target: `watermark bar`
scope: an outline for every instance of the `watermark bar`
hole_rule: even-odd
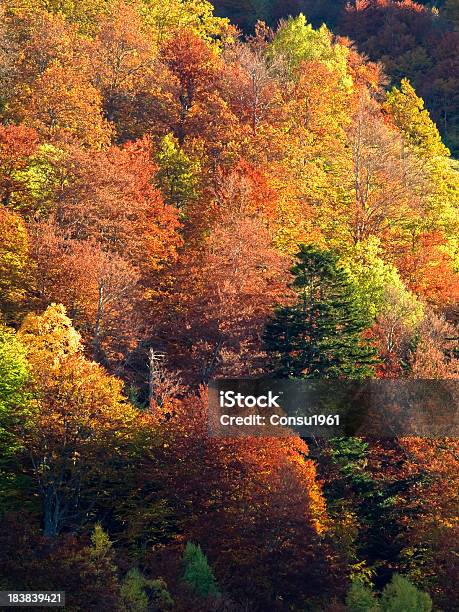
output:
[[[221,379],[211,382],[209,389],[209,434],[213,437],[280,436],[297,434],[305,438],[329,438],[347,436],[354,436],[380,439],[402,437],[442,438],[459,436],[459,380],[422,380],[390,379],[361,381],[320,380],[254,379]]]
[[[0,607],[65,607],[65,591],[0,591]]]

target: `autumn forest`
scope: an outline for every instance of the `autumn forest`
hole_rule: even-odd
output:
[[[210,438],[207,430],[208,386],[214,378],[369,379],[459,380],[459,1],[329,0],[186,0],[0,0],[0,591],[66,591],[66,609],[76,612],[210,611],[243,612],[452,612],[458,609],[459,439],[337,437],[327,441],[285,437]]]

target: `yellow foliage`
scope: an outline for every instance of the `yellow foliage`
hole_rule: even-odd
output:
[[[55,304],[49,306],[43,315],[38,315],[31,313],[27,315],[19,331],[19,339],[27,348],[29,361],[35,370],[39,372],[48,367],[57,368],[65,358],[77,355],[82,352],[81,338],[78,332],[73,328],[72,323],[66,313],[64,306]]]
[[[29,280],[30,265],[29,256],[29,240],[26,228],[22,218],[17,214],[1,206],[0,211],[0,312],[7,321],[13,319],[25,298]]]

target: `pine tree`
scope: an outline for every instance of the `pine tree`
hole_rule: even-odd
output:
[[[219,596],[219,590],[212,570],[208,563],[207,559],[199,545],[188,542],[184,552],[183,559],[185,567],[184,576],[185,581],[196,594],[203,597],[214,596]]]
[[[128,572],[121,585],[120,594],[124,605],[127,611],[132,612],[147,612],[149,602],[147,593],[145,591],[145,587],[150,585],[149,583],[135,567]]]
[[[264,338],[266,351],[271,356],[275,373],[282,377],[321,378],[336,378],[345,377],[359,379],[370,377],[373,373],[373,367],[376,363],[375,349],[361,335],[370,322],[359,305],[355,290],[345,271],[340,265],[335,254],[308,246],[302,246],[298,256],[298,263],[291,269],[294,276],[293,287],[298,295],[298,300],[294,305],[279,308],[266,327]]]

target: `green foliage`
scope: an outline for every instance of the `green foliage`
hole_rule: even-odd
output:
[[[361,581],[355,580],[352,584],[347,595],[346,604],[348,612],[376,612],[379,610],[379,606],[374,594],[370,588],[364,585]]]
[[[422,320],[424,311],[422,304],[413,293],[408,290],[402,280],[398,271],[395,266],[384,261],[381,256],[381,248],[379,240],[371,238],[367,241],[358,243],[343,259],[344,264],[355,289],[356,298],[360,305],[363,312],[367,312],[371,320],[388,313],[397,314],[397,319],[407,326],[414,326]]]
[[[394,86],[387,96],[386,107],[389,111],[393,119],[395,124],[401,131],[408,145],[414,149],[420,155],[424,157],[449,156],[449,151],[443,143],[437,127],[430,117],[428,110],[425,108],[423,99],[418,97],[413,87],[407,79],[402,79],[400,89]]]
[[[400,550],[397,500],[406,490],[410,480],[402,477],[393,480],[385,477],[385,470],[391,466],[390,442],[386,451],[389,457],[385,466],[380,466],[381,473],[375,472],[374,443],[369,443],[360,438],[341,437],[331,440],[326,451],[330,459],[324,491],[328,501],[328,511],[335,524],[342,525],[344,539],[339,531],[340,547],[347,551],[348,557],[351,561],[351,578],[367,586],[378,576],[381,563],[392,563],[399,559]]]
[[[100,523],[97,522],[91,535],[91,545],[88,549],[88,561],[94,573],[93,578],[95,585],[101,589],[108,588],[112,592],[118,593],[119,589],[119,585],[117,573],[118,572],[115,560],[115,552],[111,541],[108,535],[103,529]]]
[[[24,308],[26,296],[31,283],[31,262],[29,256],[29,237],[23,218],[3,207],[0,207],[0,321],[13,325],[18,322],[19,315]]]
[[[158,181],[166,201],[170,204],[184,210],[187,203],[196,198],[197,192],[195,166],[180,146],[177,140],[172,134],[168,134],[162,140],[160,149],[157,156],[157,160],[160,168],[157,175]]]
[[[432,602],[430,596],[426,593],[421,591],[406,578],[398,574],[394,574],[390,583],[386,585],[379,601],[375,596],[371,589],[358,580],[354,581],[351,586],[346,599],[346,604],[348,612],[429,612],[432,610]]]
[[[174,601],[169,592],[165,581],[161,578],[150,580],[144,577],[137,568],[133,568],[126,575],[121,585],[120,594],[126,612],[143,612],[152,609],[151,604],[154,610],[165,612],[174,608]]]
[[[407,79],[402,79],[400,89],[395,87],[388,93],[385,107],[389,112],[396,126],[400,129],[406,145],[421,161],[423,180],[419,186],[413,185],[413,189],[426,199],[426,210],[422,223],[427,230],[439,229],[447,235],[450,247],[449,252],[453,254],[456,248],[455,241],[459,229],[458,222],[459,198],[459,179],[449,158],[450,152],[443,143],[439,131],[424,106],[424,102],[416,93],[414,89]]]
[[[62,184],[65,180],[63,174],[64,152],[51,144],[44,144],[39,146],[35,154],[30,157],[25,168],[14,172],[13,177],[19,187],[18,191],[11,194],[10,203],[11,207],[17,210],[27,219],[36,219],[50,213],[53,209],[59,189],[62,189]]]
[[[199,546],[188,541],[183,555],[184,569],[184,580],[195,593],[202,597],[207,597],[211,596],[218,597],[220,594],[218,588],[212,569],[209,565],[206,557]]]
[[[13,331],[0,325],[0,509],[8,495],[15,489],[19,481],[19,476],[14,464],[17,455],[22,447],[21,441],[18,435],[18,430],[26,426],[29,410],[29,403],[30,399],[26,389],[26,384],[29,377],[29,367],[26,360],[26,350],[17,339]]]
[[[214,6],[207,0],[169,0],[165,2],[161,0],[140,0],[142,7],[142,14],[147,24],[153,27],[160,40],[168,36],[174,28],[185,27],[193,31],[210,44],[219,43],[222,39],[226,39],[229,22],[214,15]]]
[[[7,435],[5,426],[13,416],[13,412],[20,406],[24,406],[27,402],[27,394],[25,390],[25,385],[29,376],[29,369],[26,360],[26,352],[24,348],[17,339],[13,331],[0,325],[0,411],[2,427],[0,425],[0,437],[2,438]],[[0,456],[4,458],[4,448],[2,445],[2,452]]]
[[[367,459],[368,443],[360,438],[337,438],[332,441],[331,448],[331,456],[334,463],[339,466],[343,475],[355,479],[358,474],[363,474],[367,464]]]
[[[112,546],[113,546],[107,533],[103,529],[100,523],[97,523],[91,536],[91,543],[90,554],[91,558],[98,562],[99,562],[105,559],[111,559],[113,555]]]
[[[293,76],[303,61],[319,61],[326,65],[329,69],[338,72],[341,76],[343,85],[350,87],[353,83],[347,72],[347,64],[348,50],[340,44],[335,44],[331,33],[325,25],[316,30],[309,23],[308,25],[305,15],[301,14],[296,17],[291,17],[287,20],[282,22],[273,40],[268,49],[268,58],[273,62],[280,60],[285,62],[289,74]]]
[[[124,579],[121,586],[120,593],[124,605],[127,611],[132,612],[142,612],[148,610],[148,596],[145,591],[145,587],[148,583],[138,570],[135,568],[130,570]]]
[[[168,591],[166,582],[162,578],[158,578],[150,582],[153,591],[152,598],[155,609],[162,611],[170,610],[174,609],[175,604],[173,599]]]
[[[430,596],[426,593],[421,591],[406,578],[398,574],[394,574],[390,583],[384,589],[381,598],[381,608],[382,612],[430,612],[432,609],[432,602]]]
[[[373,374],[376,357],[375,351],[368,341],[362,338],[362,334],[369,324],[368,315],[362,311],[355,289],[348,275],[339,262],[335,254],[308,246],[302,246],[297,258],[298,262],[292,270],[294,277],[293,287],[299,296],[296,304],[278,309],[275,315],[266,326],[264,338],[266,350],[271,357],[276,374],[283,377],[320,378],[334,378],[345,377],[359,379],[369,377]]]

